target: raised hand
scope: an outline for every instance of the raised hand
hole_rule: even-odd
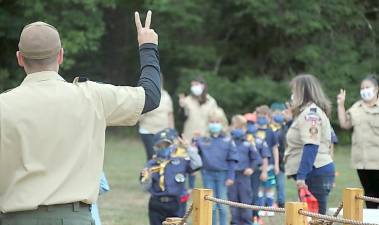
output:
[[[135,12],[135,22],[137,30],[138,40],[139,46],[140,46],[146,43],[151,43],[159,45],[158,44],[158,36],[153,29],[150,29],[151,22],[151,18],[152,12],[149,10],[146,17],[145,23],[145,27],[143,27],[141,22],[140,17],[138,12]]]
[[[338,105],[342,105],[343,106],[345,102],[346,95],[346,91],[347,90],[341,89],[339,94],[337,96],[337,103]]]

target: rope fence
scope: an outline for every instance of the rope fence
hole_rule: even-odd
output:
[[[370,197],[366,196],[356,196],[356,198],[361,200],[377,203],[379,203],[379,198]]]
[[[371,223],[366,223],[359,221],[347,219],[340,218],[326,215],[324,215],[303,210],[299,210],[299,214],[309,217],[319,219],[336,223],[350,224],[355,225],[377,225],[379,224]]]
[[[346,188],[343,195],[343,199],[333,216],[310,212],[306,210],[307,208],[305,203],[293,202],[287,202],[285,208],[281,208],[261,206],[246,204],[212,197],[212,191],[208,189],[194,189],[193,202],[186,212],[183,218],[168,218],[161,224],[166,225],[186,225],[188,219],[191,214],[193,214],[193,225],[212,225],[212,203],[216,203],[226,205],[237,208],[251,209],[257,211],[265,211],[285,214],[286,225],[306,225],[308,224],[307,216],[313,220],[309,222],[310,225],[333,225],[333,223],[341,223],[347,225],[349,224],[354,225],[379,225],[379,224],[363,222],[363,202],[361,200],[379,203],[379,198],[364,196],[362,189],[354,188]],[[343,209],[344,213],[344,218],[339,218],[338,216]]]
[[[284,208],[266,207],[254,205],[245,204],[236,202],[228,201],[229,200],[220,199],[209,196],[205,196],[204,199],[207,200],[217,203],[227,205],[238,208],[253,209],[251,210],[261,211],[265,211],[281,213],[285,213],[285,209]]]

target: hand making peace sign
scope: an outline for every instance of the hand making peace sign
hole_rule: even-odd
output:
[[[140,46],[143,45],[141,44],[150,43],[157,44],[158,46],[158,36],[153,29],[150,29],[151,19],[152,12],[149,10],[146,17],[145,23],[145,27],[142,26],[139,14],[138,12],[135,12],[135,22],[137,30],[139,47]]]

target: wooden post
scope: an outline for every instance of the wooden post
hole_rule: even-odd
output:
[[[212,202],[203,198],[206,196],[212,196],[212,190],[208,189],[199,189],[195,188],[192,193],[193,193],[193,213],[192,211],[193,217],[193,225],[212,225]]]
[[[363,196],[364,194],[363,189],[357,188],[345,188],[344,192],[343,193],[343,218],[348,219],[356,220],[359,221],[363,221],[363,203],[364,201],[360,199],[357,199],[356,196]]]
[[[288,225],[307,225],[307,218],[304,216],[298,213],[300,209],[305,210],[307,210],[307,206],[306,203],[300,202],[287,202],[285,205],[285,224]]]

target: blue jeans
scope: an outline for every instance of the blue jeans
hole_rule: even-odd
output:
[[[252,198],[252,203],[253,205],[257,205],[260,203],[258,202],[259,198],[258,197],[259,189],[261,182],[260,180],[261,170],[258,169],[254,171],[254,172],[251,176],[251,180]],[[258,216],[258,211],[253,211],[253,216]]]
[[[335,178],[335,176],[333,175],[327,175],[321,176],[323,175],[319,176],[308,176],[306,180],[306,186],[307,184],[309,190],[315,197],[318,201],[319,207],[319,213],[321,214],[326,214],[328,196],[330,192],[332,189]]]
[[[223,199],[227,200],[227,188],[225,184],[225,182],[227,178],[227,171],[219,171],[201,170],[202,174],[203,184],[205,188],[212,189],[213,191],[213,196],[217,198]],[[228,208],[226,205],[213,203],[212,214],[212,225],[217,225],[217,210],[219,213],[219,217],[220,225],[227,225],[227,220]]]
[[[277,203],[279,207],[284,207],[285,203],[285,173],[282,171],[280,171],[279,174],[276,175],[276,181],[277,199]]]

